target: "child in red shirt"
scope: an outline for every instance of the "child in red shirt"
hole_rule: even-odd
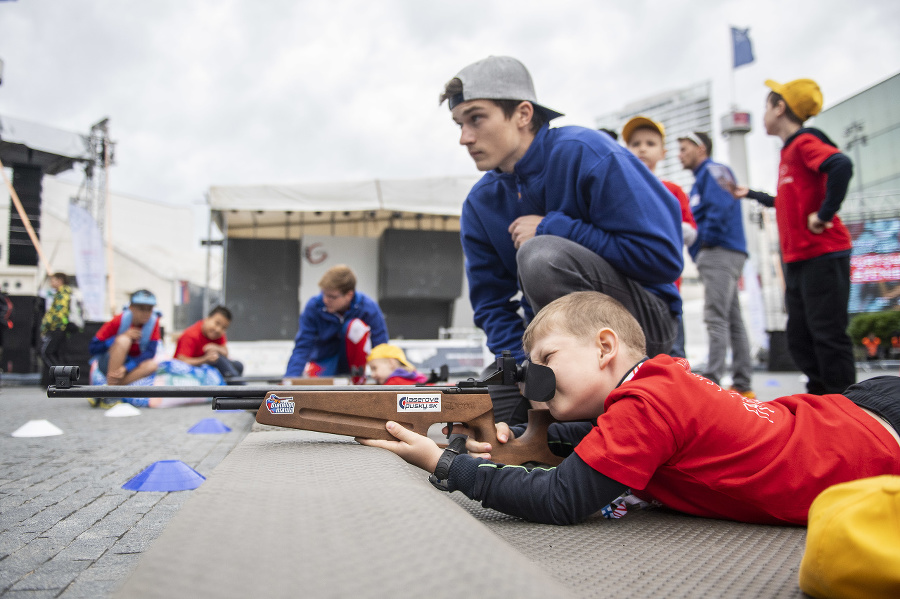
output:
[[[428,377],[416,371],[415,367],[408,361],[402,349],[394,345],[383,343],[374,347],[368,356],[367,361],[371,374],[378,384],[385,385],[413,385],[427,382]]]
[[[646,165],[650,171],[655,173],[657,164],[666,157],[665,138],[665,128],[663,124],[643,116],[637,116],[627,121],[622,130],[622,136],[628,149]],[[682,219],[682,231],[684,245],[690,247],[697,238],[697,226],[690,208],[689,199],[681,187],[672,181],[660,180],[663,184],[675,197],[679,202]],[[669,354],[676,357],[686,357],[683,313],[678,318],[678,325],[676,339]],[[674,282],[680,290],[681,276]]]
[[[398,441],[361,439],[362,444],[389,449],[412,464],[433,472],[437,487],[448,491],[458,490],[487,507],[534,521],[557,524],[577,523],[629,491],[639,498],[693,515],[747,522],[806,525],[812,499],[833,484],[885,474],[900,475],[900,377],[877,377],[852,386],[841,395],[798,394],[760,403],[691,372],[687,360],[661,355],[647,360],[644,335],[637,321],[614,298],[595,292],[576,292],[555,300],[538,313],[524,334],[523,345],[534,364],[549,367],[555,377],[556,393],[546,404],[552,415],[561,422],[550,426],[550,448],[564,459],[558,467],[529,469],[489,462],[491,445],[468,440],[465,447],[474,454],[443,452],[432,439],[409,431],[393,420],[385,426]],[[498,423],[497,440],[505,443],[523,430]]]
[[[218,369],[224,377],[231,378],[242,376],[243,368],[243,363],[228,359],[228,353],[226,332],[232,321],[232,312],[224,306],[217,306],[211,310],[206,318],[195,323],[186,329],[181,335],[176,346],[174,357],[193,366],[199,366],[203,364],[209,364]]]
[[[159,321],[159,313],[153,310],[156,303],[155,295],[147,290],[139,290],[131,295],[129,307],[101,327],[89,344],[89,353],[97,358],[98,369],[105,375],[109,385],[126,385],[155,372],[158,366],[155,357],[161,336]]]
[[[795,363],[808,378],[807,389],[812,394],[838,393],[857,380],[852,342],[846,332],[849,316],[851,235],[837,214],[847,191],[853,168],[850,159],[820,130],[803,126],[804,122],[822,109],[823,97],[818,85],[810,79],[799,79],[782,84],[767,79],[766,85],[772,90],[768,96],[763,120],[767,133],[783,140],[776,198],[741,186],[734,189],[734,197],[748,197],[775,209],[785,270],[787,322],[786,337],[789,351]]]

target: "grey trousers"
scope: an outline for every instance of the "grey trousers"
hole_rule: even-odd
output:
[[[738,295],[738,283],[746,257],[743,253],[719,247],[700,249],[696,257],[696,265],[704,287],[704,320],[707,327],[709,356],[704,376],[718,384],[724,372],[727,351],[730,344],[732,352],[733,387],[742,391],[751,390],[752,365],[748,338],[742,316]]]
[[[639,322],[645,334],[649,357],[670,352],[676,335],[676,318],[664,301],[618,271],[604,259],[585,247],[562,237],[541,234],[525,242],[517,251],[517,264],[520,286],[525,297],[536,313],[550,302],[569,293],[580,291],[597,291],[610,296],[622,303]]]

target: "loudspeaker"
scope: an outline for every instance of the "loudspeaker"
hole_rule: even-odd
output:
[[[298,291],[300,280],[300,244],[299,240],[246,239],[230,238],[227,245],[225,293],[228,308],[232,311],[234,318],[228,330],[228,340],[240,341],[293,339],[297,332],[299,309]]]
[[[90,355],[89,348],[90,342],[105,322],[99,321],[86,321],[83,330],[68,334],[63,348],[62,357],[66,366],[79,366],[80,374],[77,385],[90,385],[89,366]],[[41,386],[49,385],[53,383],[50,379],[48,366],[43,365]]]
[[[386,229],[379,240],[379,304],[388,299],[407,299],[416,298],[432,300],[452,301],[460,296],[462,289],[463,255],[458,231],[427,231],[396,229]]]
[[[451,322],[453,305],[453,301],[414,299],[381,299],[379,303],[391,338],[398,339],[438,339],[440,327],[449,327]]]
[[[14,165],[13,171],[12,185],[36,234],[40,239],[40,225],[42,182],[43,173],[41,167],[25,165]],[[29,236],[23,220],[10,197],[8,265],[38,266],[38,257],[36,249]]]
[[[38,373],[38,357],[40,341],[40,325],[45,309],[45,298],[34,296],[14,296],[9,296],[13,306],[11,317],[13,327],[3,331],[3,368],[6,372],[21,373]]]

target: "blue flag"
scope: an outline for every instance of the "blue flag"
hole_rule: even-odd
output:
[[[733,69],[745,64],[752,63],[754,59],[751,41],[749,37],[749,29],[739,29],[731,26],[732,41],[733,43]]]

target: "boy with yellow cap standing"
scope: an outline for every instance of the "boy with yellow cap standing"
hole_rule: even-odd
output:
[[[850,274],[851,235],[836,214],[846,194],[853,169],[852,163],[821,130],[802,126],[806,120],[820,112],[823,102],[823,96],[816,82],[810,79],[799,79],[783,84],[768,79],[765,85],[772,90],[767,98],[764,122],[767,133],[783,140],[776,197],[736,186],[734,196],[754,199],[767,206],[775,208],[785,269],[787,321],[786,336],[789,350],[796,364],[808,378],[807,389],[812,394],[839,393],[856,380],[852,343],[847,333]]]

